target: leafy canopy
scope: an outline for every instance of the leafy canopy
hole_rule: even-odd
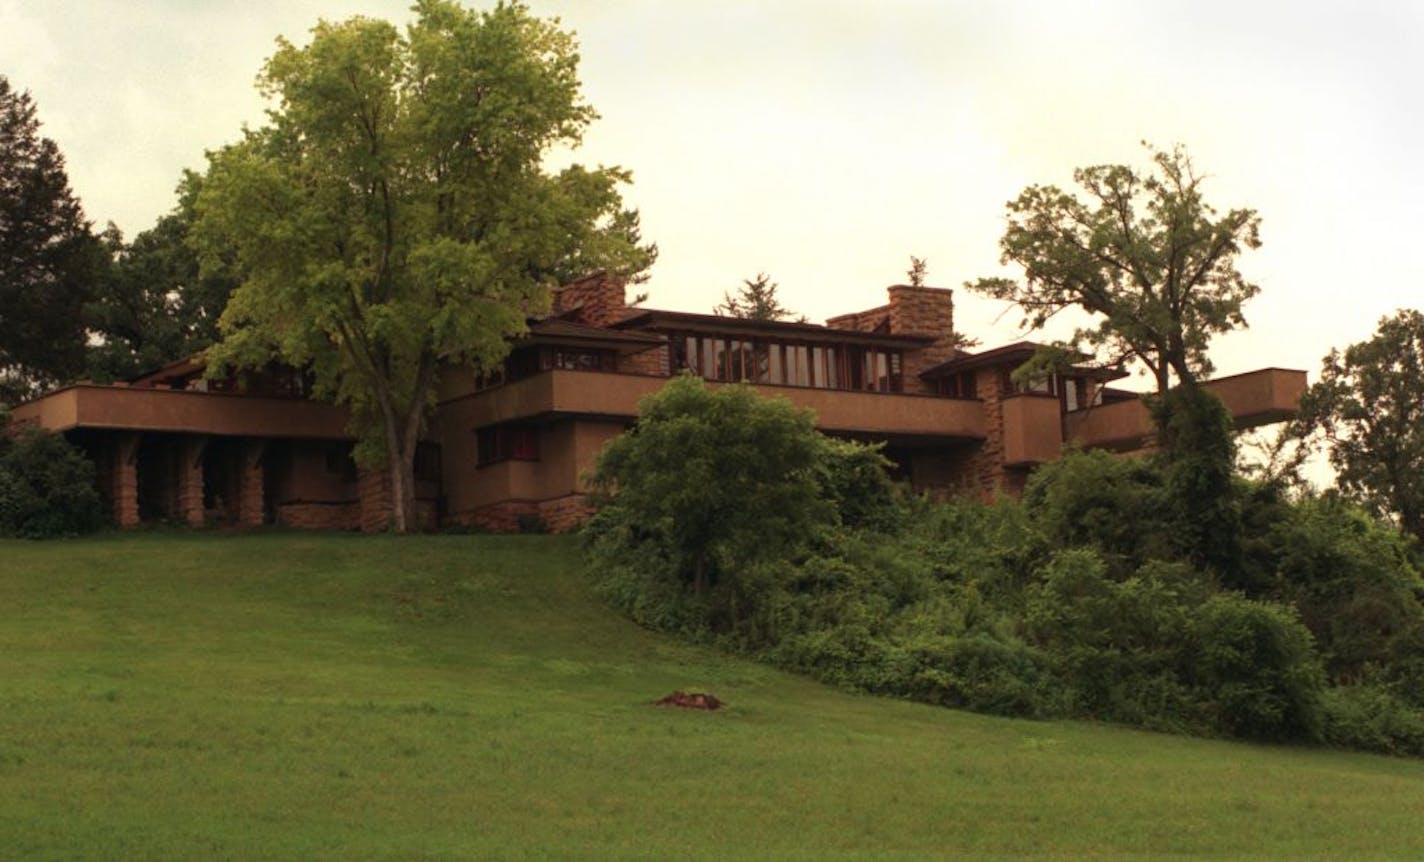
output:
[[[608,500],[601,518],[623,520],[648,540],[668,548],[682,579],[700,593],[757,561],[796,552],[816,526],[834,517],[834,505],[823,496],[818,476],[825,449],[811,413],[783,399],[765,399],[747,384],[711,389],[699,378],[682,374],[640,402],[638,422],[632,430],[611,442],[600,454],[592,483]]]
[[[984,278],[966,285],[972,290],[1016,304],[1025,314],[1025,324],[1037,330],[1065,309],[1078,308],[1097,322],[1076,330],[1069,344],[1059,345],[1060,350],[1096,354],[1110,364],[1139,360],[1153,373],[1159,393],[1165,393],[1173,378],[1190,385],[1213,369],[1206,352],[1211,336],[1247,325],[1240,307],[1260,290],[1235,268],[1239,252],[1259,247],[1259,216],[1251,209],[1233,209],[1221,216],[1203,199],[1202,180],[1182,146],[1168,151],[1152,151],[1153,173],[1121,165],[1104,165],[1075,169],[1074,178],[1086,196],[1081,198],[1051,185],[1032,185],[1007,205],[1009,223],[1000,243],[1003,263],[1022,267],[1024,279]]]
[[[1340,351],[1332,350],[1324,359],[1320,380],[1309,389],[1302,400],[1301,413],[1292,430],[1298,436],[1320,435],[1329,445],[1330,458],[1340,489],[1378,514],[1395,517],[1406,531],[1424,540],[1424,313],[1404,308],[1391,317],[1381,319],[1373,337]]]
[[[650,260],[649,250],[636,246],[637,216],[622,209],[618,187],[630,177],[622,169],[572,166],[551,175],[541,165],[551,146],[574,147],[596,114],[580,95],[575,38],[552,22],[535,18],[519,3],[501,3],[485,13],[466,10],[450,0],[418,0],[414,20],[403,35],[388,22],[356,17],[341,23],[320,22],[304,48],[281,39],[259,78],[261,91],[275,102],[268,125],[210,156],[210,168],[197,198],[194,237],[208,266],[227,267],[230,252],[240,281],[222,318],[223,341],[210,352],[212,373],[279,360],[312,369],[318,395],[351,405],[363,464],[389,464],[399,530],[413,511],[411,468],[420,428],[442,368],[492,368],[508,351],[508,339],[526,331],[526,318],[548,312],[550,287],[571,275],[603,268],[618,273],[638,272]]]
[[[201,273],[198,257],[187,241],[195,218],[194,203],[202,177],[189,173],[179,187],[179,202],[173,211],[160,217],[155,225],[127,242],[112,224],[102,237],[112,261],[85,310],[86,322],[92,335],[85,376],[100,383],[127,378],[199,352],[219,339],[218,321],[236,281],[225,268],[214,265]]]

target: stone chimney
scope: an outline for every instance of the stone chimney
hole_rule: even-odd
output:
[[[568,315],[575,321],[589,326],[606,327],[626,316],[629,310],[626,304],[625,280],[601,271],[555,289],[553,297],[553,314],[558,315]]]
[[[937,340],[921,350],[907,351],[904,356],[903,377],[906,391],[920,391],[922,384],[918,377],[919,373],[953,357],[956,351],[953,345],[953,293],[952,289],[903,285],[895,285],[888,288],[889,302],[888,309],[889,331],[895,334],[916,334],[937,336]]]

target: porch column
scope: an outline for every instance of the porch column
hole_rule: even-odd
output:
[[[176,466],[177,498],[177,516],[182,518],[191,527],[202,527],[205,522],[203,484],[203,454],[207,444],[207,437],[192,436],[184,438],[177,451],[178,461]]]
[[[250,439],[245,441],[241,453],[238,467],[237,488],[237,520],[240,526],[248,527],[261,526],[265,520],[264,497],[265,470],[264,461],[268,442],[261,439]]]
[[[137,457],[141,435],[133,432],[121,432],[116,434],[112,446],[112,472],[109,478],[114,524],[121,528],[133,528],[140,524],[138,496]]]

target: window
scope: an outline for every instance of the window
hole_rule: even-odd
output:
[[[951,398],[968,399],[977,398],[975,375],[974,371],[963,371],[940,378],[937,382],[937,393]]]
[[[539,446],[537,429],[533,426],[521,425],[499,425],[481,429],[476,432],[477,441],[477,466],[483,466],[507,460],[518,460],[535,461],[539,460]]]
[[[357,480],[357,469],[353,456],[353,445],[348,443],[328,443],[324,448],[325,469],[328,474],[339,475],[342,482],[353,482]]]
[[[441,476],[441,469],[440,448],[437,444],[429,442],[418,442],[414,456],[413,471],[414,477],[417,481],[439,483]]]
[[[899,351],[879,350],[852,345],[818,345],[790,343],[773,340],[683,334],[671,336],[673,368],[687,370],[708,380],[737,382],[745,380],[756,383],[821,388],[895,392],[901,391],[901,355]]]
[[[612,356],[603,351],[555,348],[546,357],[546,366],[554,369],[595,371],[606,370],[612,370],[614,364]]]

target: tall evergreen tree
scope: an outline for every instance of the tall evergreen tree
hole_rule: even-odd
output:
[[[53,141],[40,135],[35,106],[28,93],[14,91],[7,79],[0,75],[0,401],[18,399],[77,375],[83,367],[85,336],[81,313],[86,295],[104,263],[103,250],[84,217],[80,204],[71,192],[61,152]]]
[[[730,291],[724,293],[724,301],[713,309],[716,314],[745,319],[768,321],[782,320],[793,317],[795,313],[780,304],[775,294],[779,285],[771,280],[768,274],[761,272],[753,279],[744,279],[742,286],[738,288],[735,295]]]

